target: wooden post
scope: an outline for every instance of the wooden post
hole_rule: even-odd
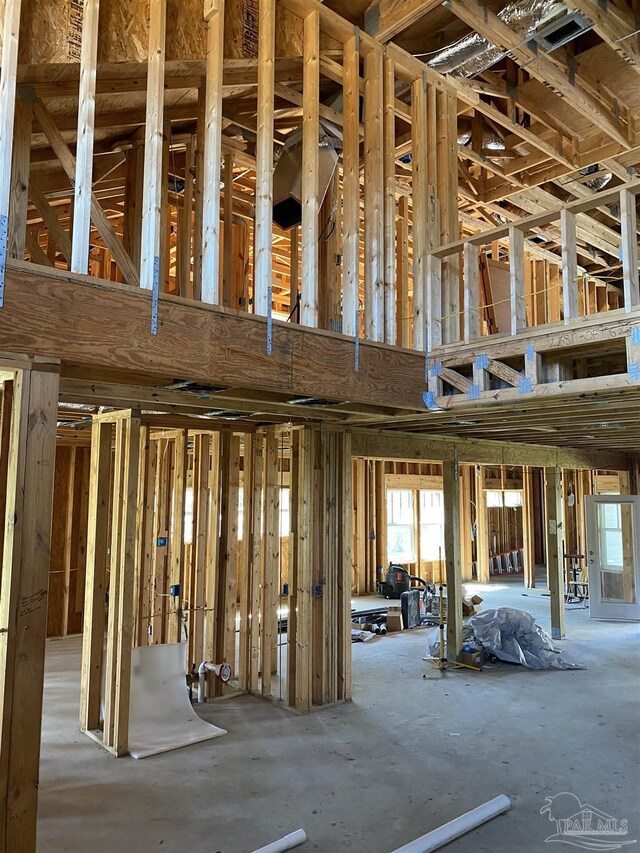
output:
[[[624,287],[624,304],[625,312],[629,312],[640,303],[639,267],[638,260],[638,242],[636,204],[636,196],[628,190],[621,190],[620,201],[623,275]]]
[[[462,646],[462,592],[460,534],[460,494],[459,469],[457,461],[444,461],[443,466],[444,533],[445,566],[447,590],[447,657],[455,661]]]
[[[195,137],[193,135],[187,144],[185,154],[185,186],[182,206],[177,208],[178,227],[176,253],[176,279],[178,294],[190,299],[192,295],[191,282],[191,273],[193,252],[192,245],[192,238],[194,199],[194,186],[193,173],[195,161]]]
[[[264,498],[264,534],[262,622],[261,659],[262,685],[262,695],[266,697],[271,696],[272,678],[272,657],[277,639],[277,608],[279,596],[280,527],[280,499],[278,437],[274,430],[267,430],[264,470],[265,481]]]
[[[472,466],[464,465],[460,469],[461,502],[460,521],[461,551],[461,579],[464,581],[473,581],[472,568],[472,543],[473,539],[472,532],[471,505],[471,478],[473,474]]]
[[[410,343],[410,317],[408,276],[409,272],[408,231],[408,198],[404,195],[399,198],[396,244],[396,259],[397,269],[396,273],[397,285],[396,316],[397,325],[396,338],[398,346],[409,347]]]
[[[299,288],[300,284],[299,279],[299,226],[294,226],[290,232],[290,296],[289,301],[290,323],[298,323],[298,308]]]
[[[479,289],[479,247],[466,241],[463,252],[464,296],[464,341],[468,342],[480,336],[480,312]]]
[[[566,323],[579,316],[577,256],[576,235],[576,214],[566,209],[562,209],[561,214],[562,268],[564,321]]]
[[[105,618],[105,599],[107,572],[108,550],[112,424],[95,420],[92,427],[87,542],[87,559],[83,637],[80,705],[80,728],[84,731],[95,731],[99,728]]]
[[[511,334],[515,335],[526,327],[525,275],[524,242],[524,231],[512,226],[509,230],[509,255],[510,277],[511,319]]]
[[[176,433],[172,491],[172,504],[173,514],[170,538],[170,553],[169,584],[181,587],[178,602],[174,602],[170,615],[168,641],[173,644],[182,640],[181,633],[182,599],[186,597],[184,563],[184,531],[185,499],[187,472],[187,444],[188,436],[186,430],[181,430]]]
[[[105,686],[105,703],[103,744],[118,757],[128,753],[129,702],[134,618],[134,584],[137,500],[140,441],[140,418],[129,412],[118,413],[115,423],[116,437],[115,472],[113,490],[112,536],[109,593],[109,608]]]
[[[2,579],[0,598],[0,682],[0,850],[4,853],[34,853],[36,846],[36,828],[45,650],[55,458],[55,444],[59,373],[59,365],[42,363],[15,373],[8,461]]]
[[[342,332],[346,335],[355,336],[358,332],[357,324],[358,304],[360,225],[360,68],[359,39],[355,36],[346,42],[343,47],[343,121],[344,141],[342,153],[343,223],[344,242],[343,247],[342,314]]]
[[[82,25],[82,42],[80,68],[80,78],[76,156],[76,171],[74,195],[73,229],[71,271],[84,275],[88,274],[91,224],[91,203],[93,168],[96,78],[98,43],[99,6],[101,0],[84,0],[84,7]]]
[[[312,595],[313,573],[312,557],[313,553],[312,524],[313,500],[313,464],[312,431],[308,428],[302,428],[299,432],[299,448],[297,498],[297,532],[295,582],[296,586],[295,593],[296,610],[295,633],[291,640],[295,645],[294,667],[289,669],[289,674],[294,690],[294,707],[300,711],[307,711],[311,708],[312,694]]]
[[[32,103],[18,100],[16,104],[13,149],[11,185],[11,195],[7,243],[8,258],[24,260],[25,251],[30,173],[30,161],[33,107]]]
[[[216,633],[219,584],[218,579],[220,543],[219,533],[221,524],[221,468],[222,436],[218,431],[211,435],[211,468],[209,474],[210,499],[209,506],[208,533],[206,539],[205,592],[206,599],[205,624],[205,651],[204,658],[209,661],[217,661],[217,637]],[[208,680],[209,695],[213,695],[214,690],[212,681]]]
[[[360,144],[359,129],[360,80],[359,63],[359,39],[355,35],[343,45],[343,122],[343,235],[343,334],[353,336],[358,334],[357,326],[359,302],[359,241],[360,217],[359,148]]]
[[[274,72],[275,50],[276,0],[259,0],[258,85],[258,102],[256,152],[256,195],[254,249],[254,313],[266,316],[270,309],[273,261],[272,255],[273,235],[273,143],[274,121]]]
[[[232,677],[236,677],[236,645],[235,641],[237,600],[238,513],[239,487],[239,463],[240,437],[232,433],[222,432],[221,436],[220,505],[221,512],[219,560],[216,605],[216,661],[224,660],[231,666]],[[221,695],[223,686],[218,680],[215,684],[215,693]]]
[[[72,562],[76,560],[72,553],[74,533],[74,528],[76,521],[74,517],[74,500],[76,476],[76,447],[70,447],[69,451],[67,475],[67,503],[65,517],[64,562],[63,569],[64,573],[63,592],[61,637],[67,636],[68,632]]]
[[[194,600],[190,605],[197,610],[192,611],[190,620],[193,652],[192,661],[197,667],[204,658],[204,608],[206,604],[206,559],[208,528],[208,509],[210,494],[209,476],[210,472],[210,435],[202,434],[195,439],[193,460],[194,472],[194,498],[195,526],[192,546],[193,550],[194,580]]]
[[[428,351],[442,344],[442,283],[443,265],[442,260],[434,255],[428,255],[427,262],[427,334],[428,338],[427,345]],[[414,280],[414,297],[415,295],[415,278]],[[416,328],[414,321],[414,336]],[[417,348],[414,339],[414,349]]]
[[[202,272],[203,250],[204,193],[205,153],[206,125],[206,86],[201,86],[198,91],[195,157],[194,204],[193,270],[193,299],[202,300]]]
[[[234,167],[234,151],[227,147],[224,152],[224,236],[223,259],[223,307],[238,307],[234,299],[233,286],[233,248],[234,238],[233,215]]]
[[[249,647],[250,663],[249,682],[248,687],[253,693],[258,691],[260,665],[260,615],[262,606],[261,599],[261,570],[263,563],[263,538],[262,534],[263,516],[263,482],[264,460],[264,437],[262,433],[257,433],[253,440],[254,444],[252,494],[251,530],[250,579],[250,624]],[[249,547],[247,542],[244,547]]]
[[[304,18],[303,120],[303,163],[302,186],[302,291],[301,324],[316,327],[318,323],[319,260],[318,249],[319,228],[318,230],[319,202],[318,180],[319,176],[319,102],[320,98],[319,85],[319,12],[315,10]]]
[[[384,56],[384,119],[383,123],[384,137],[384,342],[390,344],[396,344],[396,205],[395,182],[395,66],[392,58]]]
[[[412,164],[413,238],[413,349],[422,350],[433,345],[432,341],[425,338],[427,323],[431,324],[430,309],[434,307],[428,296],[428,251],[429,247],[426,226],[428,215],[429,193],[428,178],[428,127],[427,84],[426,77],[420,77],[413,82],[411,92],[411,107],[413,142]],[[438,309],[438,319],[441,313]]]
[[[374,49],[365,56],[365,81],[364,114],[365,137],[364,146],[364,221],[365,325],[365,338],[374,341],[384,341],[384,180],[383,87],[383,53]]]
[[[564,535],[562,501],[561,474],[560,469],[556,467],[547,467],[545,471],[545,514],[547,571],[549,588],[551,599],[551,634],[553,639],[562,639],[565,635],[565,621],[564,598],[565,590],[562,546]]]
[[[143,194],[140,287],[158,292],[160,286],[161,248],[161,230],[163,187],[167,177],[163,173],[163,156],[164,134],[163,130],[164,104],[164,74],[166,31],[166,0],[151,0],[148,56],[147,97],[145,132],[145,149]]]
[[[489,558],[489,543],[486,506],[486,497],[484,489],[484,470],[482,466],[476,466],[475,493],[476,515],[476,551],[477,577],[478,583],[490,583]]]
[[[451,91],[437,92],[438,120],[438,173],[437,177],[438,193],[438,204],[440,215],[441,241],[445,243],[457,240],[459,236],[458,221],[458,190],[457,127],[456,95]],[[459,258],[457,253],[446,257],[443,262],[443,320],[444,342],[449,343],[459,341],[461,333],[461,311],[459,277]]]
[[[154,522],[156,497],[155,488],[158,460],[157,456],[158,442],[150,439],[150,428],[146,426],[141,428],[140,451],[140,472],[138,502],[136,561],[137,598],[135,639],[136,645],[148,645],[150,641],[148,629],[152,622],[153,609],[152,558],[156,546]]]
[[[339,626],[337,659],[338,679],[338,699],[347,700],[351,698],[352,669],[351,638],[351,608],[352,578],[352,477],[351,434],[343,433],[339,439],[339,464],[337,492],[339,496],[338,511],[338,528],[340,536],[338,583],[338,622]]]
[[[5,527],[4,523],[7,499],[7,495],[9,448],[10,444],[14,389],[14,380],[6,378],[0,382],[0,555],[2,555],[4,547]],[[2,587],[2,575],[0,571],[0,592]]]
[[[202,185],[203,200],[202,243],[202,302],[218,305],[220,292],[219,273],[220,251],[220,173],[222,122],[222,96],[224,57],[224,0],[209,0],[205,5],[205,20],[207,24],[207,39],[204,143]]]
[[[523,469],[523,503],[522,510],[523,532],[524,572],[524,580],[526,588],[536,588],[536,568],[534,538],[535,534],[534,523],[534,502],[532,468],[526,465]]]
[[[0,87],[0,309],[3,303],[7,253],[9,214],[11,193],[12,160],[18,54],[21,8],[21,0],[5,0],[3,5],[2,28],[3,36]]]
[[[251,571],[253,548],[252,536],[253,532],[254,465],[256,454],[256,436],[252,433],[245,433],[243,437],[242,457],[243,461],[242,480],[242,512],[243,516],[242,535],[242,544],[239,548],[237,577],[239,610],[239,643],[237,664],[238,676],[238,689],[245,691],[250,690],[251,656],[251,624],[253,576]]]

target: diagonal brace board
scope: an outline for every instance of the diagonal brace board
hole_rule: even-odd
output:
[[[132,285],[139,286],[140,282],[138,270],[124,248],[96,195],[92,191],[91,198],[91,213],[92,219],[105,244],[123,273],[125,280]],[[71,182],[75,183],[76,169],[76,160],[63,138],[52,117],[42,101],[36,99],[34,106],[34,114],[42,130],[48,139],[63,168]]]

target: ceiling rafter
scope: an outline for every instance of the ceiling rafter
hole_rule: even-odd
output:
[[[484,38],[510,52],[520,65],[525,66],[529,74],[552,88],[574,108],[581,113],[589,115],[595,125],[626,149],[632,148],[626,129],[610,108],[602,103],[588,88],[578,74],[572,83],[569,75],[562,70],[546,55],[537,54],[527,46],[522,44],[521,37],[508,26],[493,12],[486,7],[480,7],[474,2],[470,3],[465,0],[451,0],[450,10]]]

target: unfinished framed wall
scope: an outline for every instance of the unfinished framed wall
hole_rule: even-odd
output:
[[[162,427],[161,420],[132,409],[95,416],[92,437],[80,727],[117,755],[126,755],[131,648],[135,645],[185,642],[186,670],[204,661],[229,664],[232,675],[227,685],[211,677],[206,690],[210,699],[248,692],[283,702],[299,712],[350,698],[350,453],[347,434],[336,430],[272,428],[238,432],[235,428],[205,430],[193,423],[180,428]],[[289,494],[289,530],[283,535],[280,501],[286,483]],[[285,575],[284,545],[289,554]]]

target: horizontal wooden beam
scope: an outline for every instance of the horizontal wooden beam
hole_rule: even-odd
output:
[[[165,382],[183,378],[215,386],[251,388],[264,392],[273,391],[340,402],[347,401],[423,411],[424,358],[421,354],[371,342],[359,342],[359,368],[356,373],[354,340],[335,333],[273,321],[273,352],[267,356],[267,319],[160,294],[158,336],[152,337],[149,331],[151,293],[145,290],[10,260],[7,275],[7,306],[0,314],[0,351],[57,355],[65,362],[82,365],[87,377],[99,370],[114,371],[120,375],[144,374]]]
[[[477,356],[486,355],[496,360],[525,355],[530,346],[538,354],[607,343],[627,337],[640,319],[640,312],[636,307],[628,315],[622,308],[591,316],[576,318],[568,324],[556,323],[527,328],[515,336],[504,334],[489,335],[468,343],[448,344],[434,348],[430,355],[436,361],[447,367],[455,367],[473,363]]]
[[[416,435],[387,430],[353,430],[352,435],[352,456],[357,457],[384,459],[401,459],[413,461],[453,461],[492,465],[526,465],[540,467],[550,464],[565,468],[605,468],[613,470],[626,470],[629,463],[625,454],[563,449],[529,444],[525,445],[476,439],[460,439],[428,435]]]

